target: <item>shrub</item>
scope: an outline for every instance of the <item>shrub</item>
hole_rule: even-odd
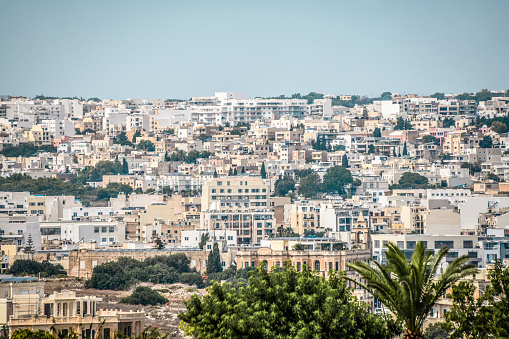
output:
[[[163,304],[169,301],[159,293],[149,287],[142,286],[138,286],[133,292],[130,296],[122,298],[120,302],[122,303],[136,305],[142,305],[144,306],[151,305]]]

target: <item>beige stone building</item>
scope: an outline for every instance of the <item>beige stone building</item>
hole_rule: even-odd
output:
[[[235,176],[233,177],[223,177],[210,179],[203,185],[202,192],[202,209],[207,210],[212,208],[220,210],[227,209],[233,206],[249,208],[267,208],[270,194],[270,185],[264,181],[261,177],[255,176]]]
[[[195,268],[202,273],[206,271],[206,264],[208,257],[208,251],[190,248],[186,249],[165,249],[161,250],[151,249],[129,249],[117,248],[115,249],[102,250],[98,249],[82,249],[69,252],[69,264],[68,275],[70,276],[88,279],[92,276],[93,268],[101,264],[111,261],[115,261],[122,257],[129,257],[138,260],[143,260],[150,257],[159,256],[166,256],[180,253],[184,253],[189,258],[191,262],[190,266]],[[222,262],[224,262],[224,267],[229,267],[235,259],[235,253],[229,251],[220,253]]]
[[[36,294],[14,296],[13,304],[13,312],[9,320],[9,328],[10,334],[19,329],[41,330],[55,333],[59,331],[66,336],[72,330],[85,338],[95,338],[99,336],[105,339],[113,338],[117,332],[126,336],[137,336],[142,332],[145,326],[145,312],[125,312],[117,310],[98,310],[97,305],[102,299],[89,296],[77,297],[74,291],[63,291],[46,297],[42,297]]]
[[[272,267],[283,267],[286,261],[289,261],[298,271],[303,269],[304,265],[308,265],[310,269],[315,271],[320,275],[325,277],[330,270],[341,271],[345,271],[348,277],[359,281],[360,276],[345,265],[357,261],[368,261],[371,257],[371,250],[343,250],[339,251],[329,250],[304,250],[300,251],[294,250],[276,250],[266,247],[256,249],[239,249],[237,252],[237,268],[256,267],[262,264],[268,269]],[[373,297],[364,290],[352,283],[348,282],[349,286],[354,288],[354,295],[368,304],[372,309],[374,306]]]

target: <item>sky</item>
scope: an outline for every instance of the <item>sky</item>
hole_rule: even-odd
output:
[[[219,91],[242,92],[252,97],[314,92],[326,94],[351,94],[378,96],[381,92],[427,94],[436,92],[457,93],[485,89],[500,90],[509,88],[509,22],[507,18],[509,0],[451,0],[403,1],[387,0],[314,1],[256,0],[217,1],[126,0],[50,1],[0,0],[0,95],[97,97],[102,98],[187,99],[193,96],[210,96]]]

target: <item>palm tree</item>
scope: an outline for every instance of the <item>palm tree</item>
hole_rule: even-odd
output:
[[[360,274],[365,283],[354,281],[369,292],[381,302],[405,325],[406,329],[403,339],[415,339],[424,338],[422,331],[423,324],[430,311],[436,302],[450,286],[462,278],[476,273],[477,269],[472,265],[468,263],[469,257],[465,255],[455,259],[440,276],[436,276],[439,265],[449,252],[449,248],[442,248],[434,256],[430,250],[426,254],[424,242],[418,242],[410,261],[406,259],[405,254],[393,243],[386,243],[388,250],[385,254],[389,265],[383,266],[374,260],[375,268],[366,263],[359,261],[346,265]]]

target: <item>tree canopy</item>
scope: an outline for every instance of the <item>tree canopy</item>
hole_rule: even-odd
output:
[[[408,188],[415,189],[420,188],[424,188],[428,186],[428,180],[426,177],[414,172],[405,172],[400,178],[397,186],[396,184],[394,188],[408,189]]]
[[[194,268],[190,268],[190,261],[184,253],[166,256],[158,256],[147,258],[143,261],[139,261],[131,258],[121,258],[117,261],[108,262],[95,267],[91,279],[87,282],[87,286],[99,289],[126,290],[137,282],[164,283],[169,284],[179,282],[189,284],[195,284],[200,288],[206,286],[201,276]]]
[[[427,251],[423,242],[418,242],[409,262],[404,252],[391,242],[386,244],[388,250],[385,254],[388,264],[384,266],[373,260],[374,266],[362,261],[357,261],[353,264],[346,265],[360,274],[365,283],[354,281],[375,297],[396,316],[398,320],[403,322],[406,328],[404,338],[424,338],[422,334],[422,327],[433,306],[446,290],[460,279],[477,272],[473,265],[468,264],[469,259],[468,255],[462,256],[449,263],[446,269],[439,276],[438,271],[441,263],[449,251],[448,247],[443,247],[435,254],[431,251]]]
[[[50,263],[47,261],[38,262],[38,261],[22,259],[17,259],[11,266],[8,271],[11,274],[18,276],[37,276],[40,274],[41,277],[53,277],[59,275],[68,275],[62,265],[58,264],[55,265]]]
[[[353,183],[353,179],[351,173],[347,168],[340,166],[335,166],[330,168],[329,168],[323,178],[323,191],[327,193],[334,193],[343,194],[346,192],[345,189],[346,186]]]
[[[0,153],[7,157],[19,157],[17,156],[28,157],[33,156],[40,152],[47,152],[56,153],[57,151],[56,147],[48,145],[40,146],[36,146],[32,144],[24,143],[17,146],[7,146],[2,149]]]
[[[306,265],[303,271],[299,272],[292,268],[289,263],[285,263],[285,269],[270,273],[261,267],[252,272],[247,285],[240,282],[236,289],[231,283],[214,283],[205,296],[201,297],[194,295],[186,302],[187,312],[179,314],[179,318],[184,322],[185,333],[198,339],[213,338],[364,338],[391,338],[399,331],[390,317],[385,318],[369,313],[366,305],[354,298],[343,277],[331,271],[329,278],[317,276]]]
[[[158,292],[149,287],[143,286],[138,286],[133,292],[132,294],[121,299],[120,302],[121,303],[136,305],[141,305],[145,306],[150,305],[164,304],[169,300],[163,296]]]
[[[488,271],[488,278],[492,284],[486,286],[483,293],[480,292],[479,298],[475,300],[474,293],[476,289],[473,283],[464,281],[452,287],[452,293],[447,296],[453,300],[453,305],[445,315],[446,325],[451,334],[451,339],[498,338],[509,338],[509,268],[504,269],[501,261],[497,260],[493,269]]]
[[[295,189],[295,183],[294,179],[289,176],[285,175],[284,177],[282,176],[281,175],[275,183],[274,195],[279,196],[286,196],[290,191],[294,191]]]
[[[301,179],[299,184],[298,193],[298,194],[302,195],[307,198],[316,197],[319,192],[320,194],[321,184],[321,180],[319,175],[315,173],[313,173]]]

